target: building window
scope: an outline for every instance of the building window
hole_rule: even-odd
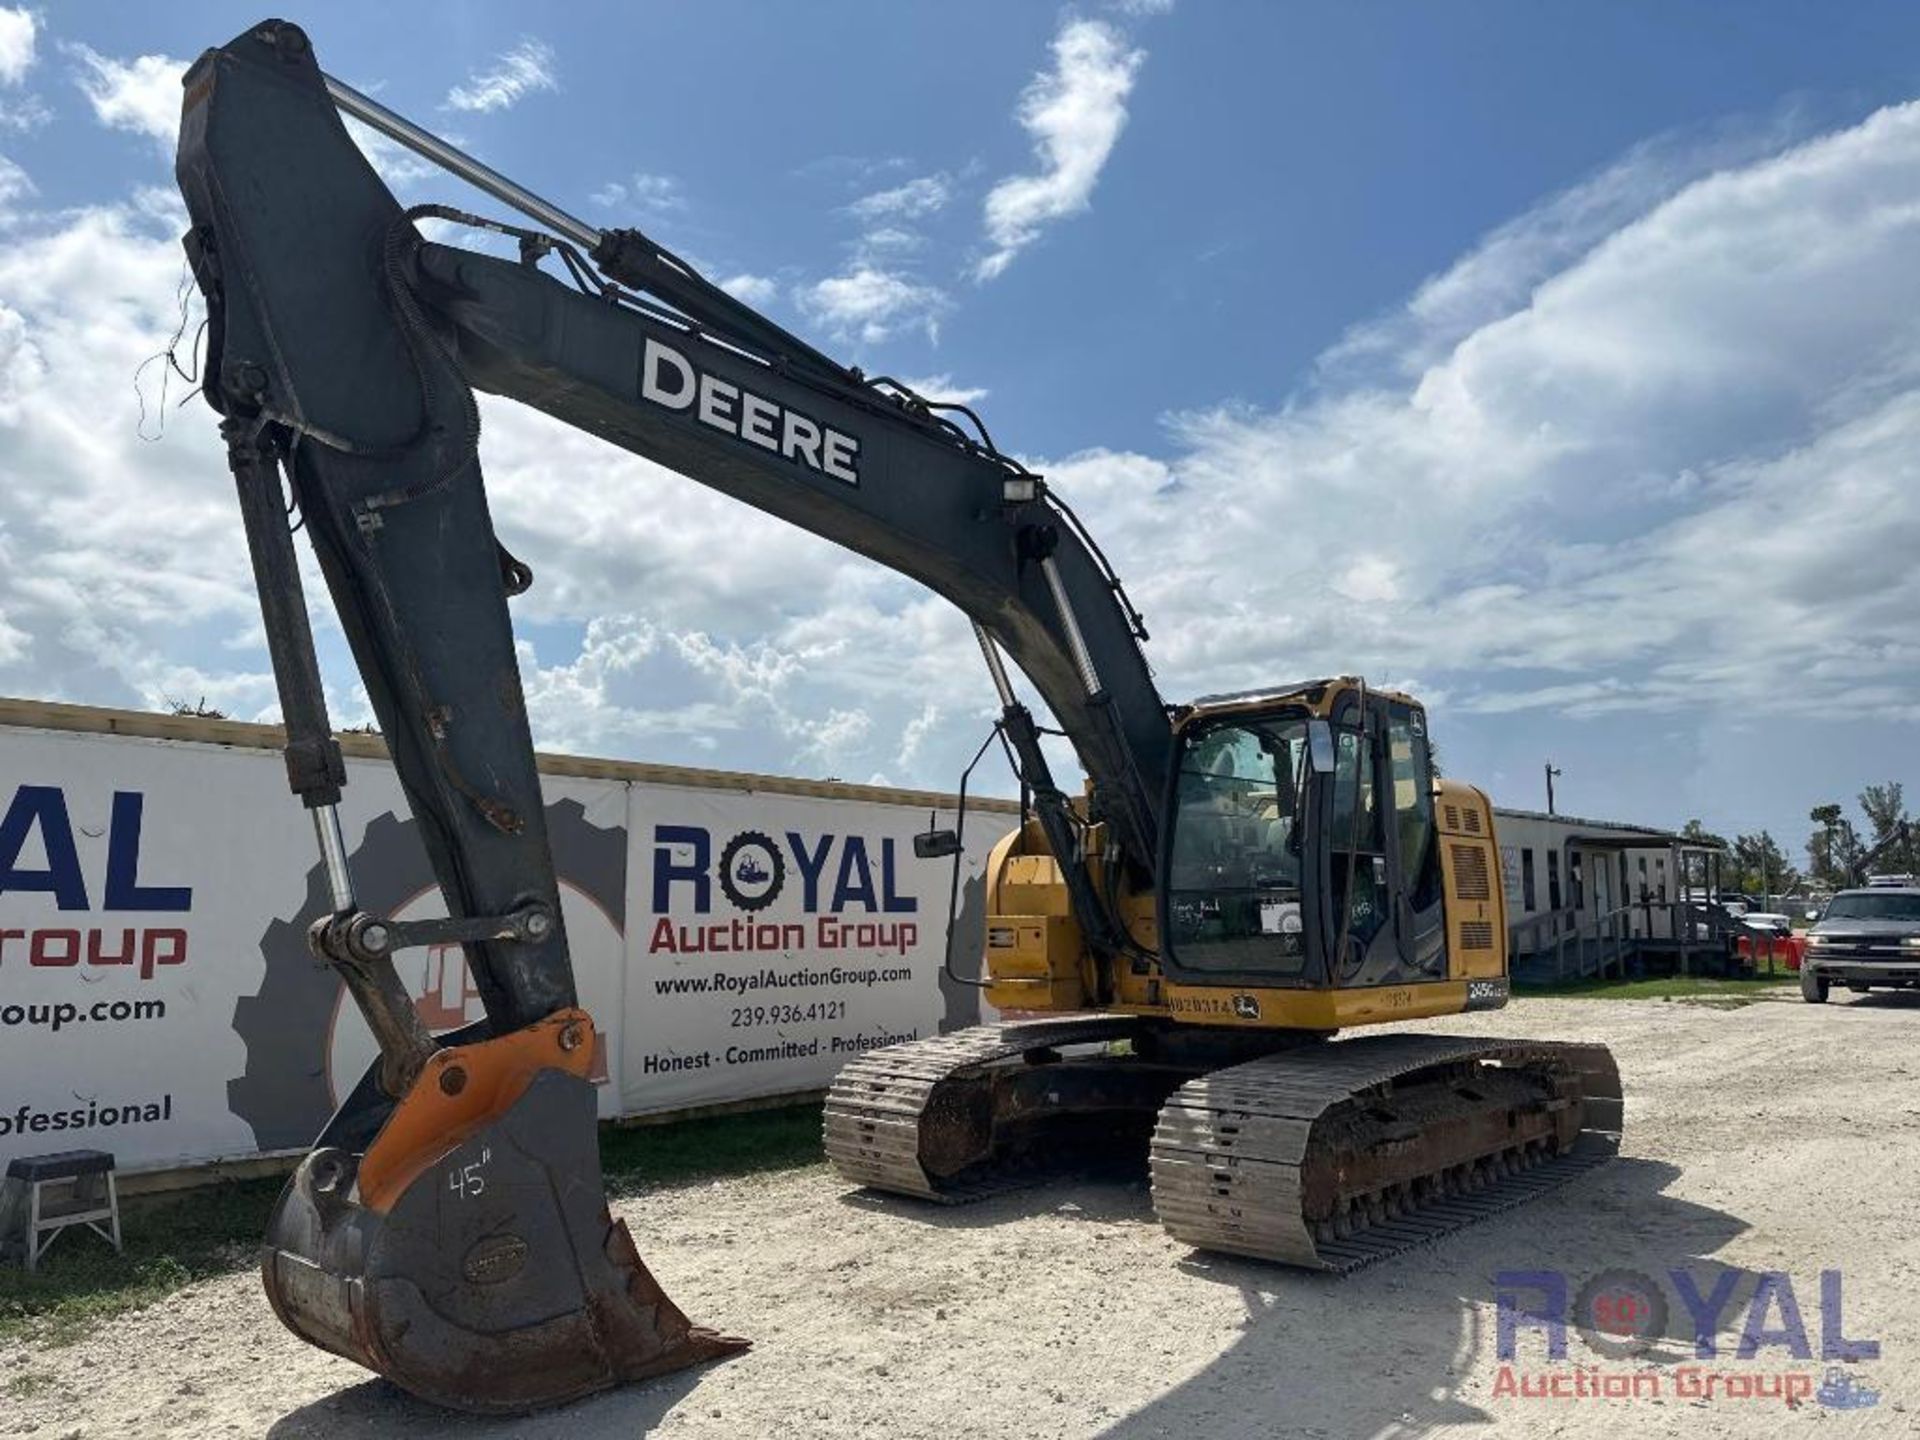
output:
[[[1569,856],[1568,866],[1571,907],[1576,911],[1584,910],[1584,878],[1583,855],[1578,851],[1572,851]]]
[[[1536,908],[1536,893],[1534,853],[1531,847],[1522,849],[1522,895],[1524,912],[1531,914]]]
[[[1562,897],[1561,880],[1558,851],[1549,850],[1547,856],[1549,907],[1556,912],[1562,910]]]

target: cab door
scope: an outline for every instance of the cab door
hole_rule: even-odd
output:
[[[1385,722],[1383,734],[1391,811],[1389,864],[1394,886],[1396,928],[1405,962],[1418,978],[1444,979],[1446,973],[1444,893],[1434,801],[1434,781],[1424,710],[1397,697],[1383,702]]]
[[[1434,808],[1431,762],[1423,710],[1399,698],[1357,694],[1335,710],[1336,765],[1327,787],[1326,846],[1328,913],[1326,926],[1335,984],[1343,988],[1392,985],[1446,978],[1445,919]]]

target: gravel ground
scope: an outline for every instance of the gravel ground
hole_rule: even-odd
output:
[[[434,1411],[281,1331],[250,1274],[208,1282],[66,1348],[0,1351],[0,1434],[54,1437],[272,1435],[276,1440],[377,1435],[579,1437],[999,1437],[1303,1436],[1700,1434],[1770,1436],[1811,1427],[1818,1436],[1907,1433],[1920,1427],[1920,1317],[1904,1300],[1920,1280],[1920,1230],[1908,1217],[1920,1185],[1919,1002],[1878,996],[1815,1007],[1774,999],[1731,1010],[1678,1002],[1528,1001],[1432,1028],[1604,1040],[1619,1054],[1629,1102],[1624,1157],[1541,1202],[1344,1281],[1196,1254],[1166,1238],[1153,1220],[1144,1184],[1061,1184],[951,1211],[850,1194],[824,1167],[664,1192],[622,1206],[650,1263],[675,1299],[700,1322],[756,1338],[755,1350],[730,1363],[517,1422],[479,1422]],[[1533,1399],[1500,1394],[1494,1276],[1502,1270],[1562,1270],[1572,1285],[1616,1266],[1660,1277],[1681,1266],[1705,1295],[1730,1271],[1734,1290],[1715,1361],[1695,1361],[1691,1325],[1669,1281],[1670,1317],[1651,1354],[1610,1361],[1571,1337],[1566,1362],[1551,1363],[1537,1333],[1524,1334],[1511,1372],[1522,1377],[1651,1374],[1658,1397]],[[1883,1353],[1850,1368],[1880,1399],[1869,1408],[1678,1394],[1688,1364],[1724,1376],[1823,1376],[1821,1270],[1844,1271],[1846,1336],[1879,1340]],[[1801,1361],[1778,1343],[1743,1361],[1733,1351],[1761,1272],[1787,1272],[1813,1353]]]

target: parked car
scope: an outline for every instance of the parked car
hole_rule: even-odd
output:
[[[1831,984],[1842,984],[1855,993],[1867,993],[1872,987],[1903,988],[1920,987],[1920,886],[1877,885],[1841,891],[1834,896],[1808,934],[1800,973],[1803,999],[1818,1004],[1827,1000]]]
[[[1734,940],[1786,935],[1791,931],[1790,918],[1784,914],[1754,910],[1746,899],[1739,897],[1713,897],[1695,902],[1690,911],[1693,918],[1694,938],[1702,941],[1730,932]]]

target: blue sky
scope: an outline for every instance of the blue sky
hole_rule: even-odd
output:
[[[597,224],[637,224],[847,361],[978,397],[998,440],[1048,471],[1109,545],[1156,632],[1151,654],[1169,697],[1345,669],[1427,694],[1450,769],[1510,804],[1538,806],[1544,760],[1563,766],[1562,807],[1597,816],[1773,832],[1797,855],[1808,806],[1910,772],[1920,695],[1917,579],[1920,316],[1920,12],[1907,5],[1180,4],[325,6],[304,15],[325,66]],[[179,63],[260,16],[252,7],[185,4],[0,10],[0,474],[0,690],[117,705],[201,697],[243,716],[273,709],[237,528],[208,418],[190,406],[155,444],[138,440],[131,372],[173,329],[179,219],[168,172]],[[519,609],[533,710],[547,744],[673,762],[945,786],[979,737],[992,700],[959,618],[913,587],[543,420],[493,405],[485,457],[503,534],[543,578]],[[408,200],[455,193],[400,155],[375,157]],[[342,719],[360,707],[333,636],[324,640]]]

